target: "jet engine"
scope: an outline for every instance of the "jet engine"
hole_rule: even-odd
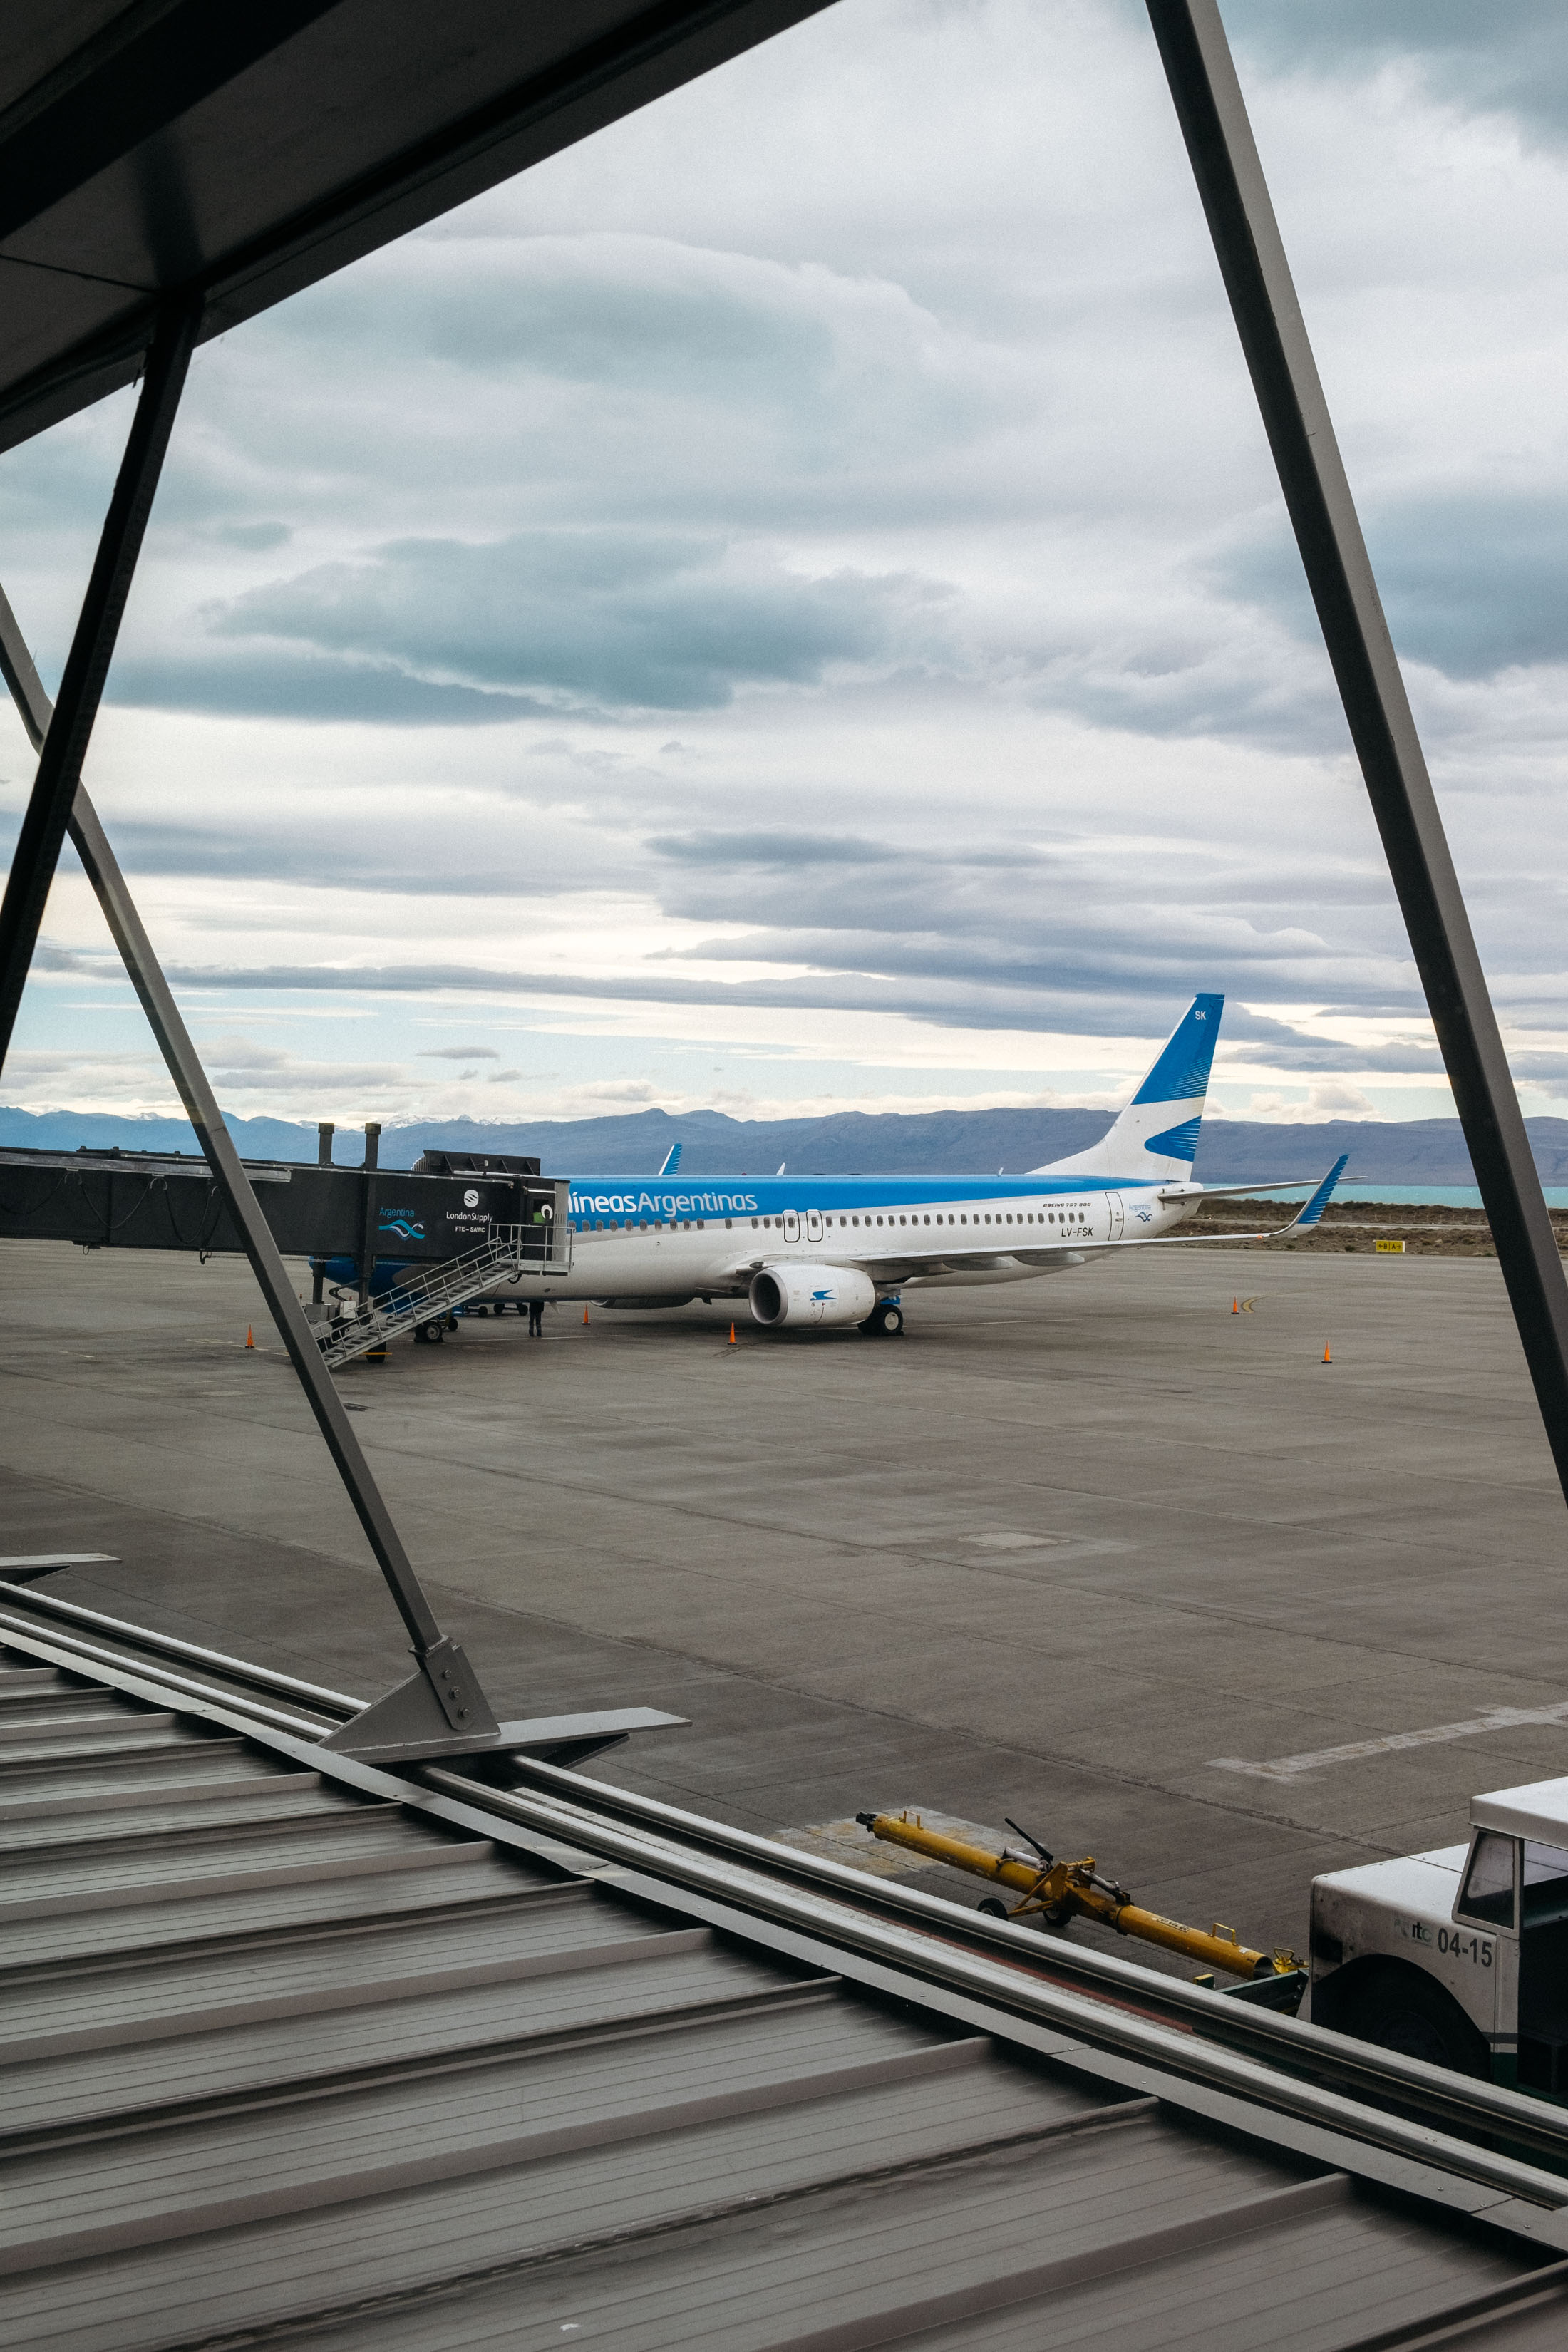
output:
[[[861,1323],[871,1312],[879,1296],[873,1283],[858,1269],[794,1263],[764,1266],[753,1276],[750,1289],[751,1310],[755,1321],[765,1328],[837,1328]]]

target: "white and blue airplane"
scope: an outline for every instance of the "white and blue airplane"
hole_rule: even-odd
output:
[[[1130,1103],[1100,1140],[1085,1151],[1017,1177],[909,1176],[678,1180],[679,1144],[652,1181],[587,1178],[572,1181],[568,1199],[573,1237],[570,1274],[550,1283],[551,1295],[622,1308],[670,1308],[694,1300],[747,1301],[752,1319],[763,1328],[826,1329],[854,1325],[874,1336],[901,1332],[906,1291],[1013,1282],[1083,1265],[1117,1251],[1172,1244],[1275,1240],[1317,1224],[1347,1161],[1342,1157],[1291,1223],[1268,1233],[1180,1234],[1203,1199],[1297,1189],[1301,1179],[1212,1188],[1191,1176],[1225,998],[1197,995]]]

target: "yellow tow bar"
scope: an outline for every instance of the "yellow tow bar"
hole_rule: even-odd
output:
[[[857,1819],[874,1836],[1016,1891],[1024,1898],[1016,1904],[984,1903],[981,1909],[1012,1919],[1037,1914],[1051,1927],[1065,1927],[1076,1916],[1092,1918],[1120,1933],[1147,1941],[1200,1962],[1204,1968],[1251,1979],[1293,1974],[1301,1967],[1295,1953],[1278,1948],[1270,1954],[1244,1946],[1234,1929],[1216,1921],[1207,1932],[1182,1925],[1133,1904],[1120,1885],[1098,1874],[1094,1857],[1060,1862],[1038,1846],[1029,1855],[1005,1849],[999,1854],[923,1825],[907,1813],[858,1814]]]

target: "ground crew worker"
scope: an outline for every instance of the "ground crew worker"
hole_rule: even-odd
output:
[[[530,1338],[542,1337],[542,1318],[545,1301],[541,1297],[528,1300],[529,1333]]]

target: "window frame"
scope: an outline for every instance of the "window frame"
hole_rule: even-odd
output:
[[[1509,1832],[1479,1827],[1474,1829],[1461,1870],[1451,1915],[1452,1921],[1488,1933],[1517,1938],[1519,1933],[1522,1841]],[[1463,1907],[1464,1898],[1480,1843],[1483,1838],[1496,1838],[1510,1844],[1512,1851],[1512,1889],[1510,1919],[1505,1924]]]

